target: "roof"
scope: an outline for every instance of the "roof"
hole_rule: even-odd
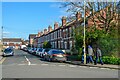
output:
[[[22,41],[21,38],[3,38],[3,42],[21,42]]]

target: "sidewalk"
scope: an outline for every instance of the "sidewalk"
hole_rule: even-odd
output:
[[[115,69],[120,70],[120,66],[116,65],[106,64],[103,65],[99,64],[96,65],[92,64],[82,64],[81,61],[67,61],[66,63],[72,64],[75,65],[85,66],[92,67],[104,68]]]
[[[0,52],[0,61],[3,57],[2,56],[2,52]]]

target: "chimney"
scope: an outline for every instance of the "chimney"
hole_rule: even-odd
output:
[[[52,28],[49,24],[48,31],[49,32],[53,31],[52,30]]]
[[[82,17],[82,14],[79,12],[77,12],[76,15],[76,19],[77,21],[81,19],[80,18]]]
[[[47,34],[47,29],[44,29],[44,34]]]
[[[54,26],[54,30],[55,30],[59,27],[57,22],[55,22]]]
[[[40,32],[42,36],[43,34],[42,30],[41,32]]]
[[[66,24],[66,17],[64,15],[62,18],[62,26],[65,26]]]
[[[41,36],[41,32],[38,32],[37,37],[40,37]]]

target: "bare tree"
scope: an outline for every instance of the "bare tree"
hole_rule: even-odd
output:
[[[115,22],[117,14],[116,13],[116,7],[117,3],[115,2],[86,2],[85,9],[85,14],[89,14],[86,18],[86,22],[89,18],[90,21],[91,19],[93,23],[94,21],[94,26],[98,25],[97,24],[97,22],[99,22],[103,24],[102,26],[106,32],[109,32],[109,27],[110,29],[111,21],[112,23],[114,19]],[[70,21],[75,19],[75,16],[76,12],[82,12],[80,13],[84,14],[84,2],[65,2],[64,4],[63,2],[61,8],[66,8],[67,10],[65,11],[70,13],[70,15],[68,17],[69,22]]]

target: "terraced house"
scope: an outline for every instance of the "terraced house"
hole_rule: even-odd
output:
[[[70,50],[74,45],[75,47],[74,32],[73,30],[81,25],[83,25],[84,20],[83,19],[82,14],[79,12],[77,12],[76,15],[76,19],[70,22],[67,22],[66,17],[62,17],[61,22],[62,20],[62,24],[60,27],[59,25],[56,21],[54,24],[54,28],[53,30],[51,26],[49,26],[47,31],[47,29],[44,29],[44,32],[39,32],[39,34],[38,32],[39,36],[34,39],[35,40],[37,39],[37,47],[43,47],[44,40],[45,41],[49,41],[51,44],[53,49],[54,48],[68,50]],[[106,16],[106,12],[104,12],[108,9],[106,8],[100,11],[101,12],[96,12],[96,15],[92,16],[90,15],[90,11],[86,11],[85,16],[89,18],[88,19],[86,22],[86,27],[90,28],[89,27],[96,24],[97,29],[98,29],[102,30],[104,27],[105,22],[103,21],[102,23],[100,20],[99,21],[97,17],[99,17],[99,15],[103,15],[101,16],[106,19],[107,18]],[[117,18],[117,14],[116,14],[112,17],[114,17],[112,22],[115,22],[116,24]],[[96,20],[95,21],[94,23],[92,19]]]
[[[60,27],[59,25],[56,21],[54,24],[54,28],[53,30],[51,26],[49,26],[47,31],[47,29],[44,29],[44,32],[40,32],[38,33],[39,35],[40,36],[33,39],[36,40],[36,38],[38,38],[38,45],[36,46],[40,47],[44,47],[43,46],[44,41],[49,41],[51,44],[53,49],[54,48],[61,49],[70,50],[72,47],[73,46],[75,45],[75,42],[73,34],[74,34],[73,31],[76,27],[77,27],[83,22],[81,13],[79,12],[77,12],[76,15],[76,20],[70,21],[72,22],[67,22],[65,15],[63,18],[62,16],[62,24]]]

